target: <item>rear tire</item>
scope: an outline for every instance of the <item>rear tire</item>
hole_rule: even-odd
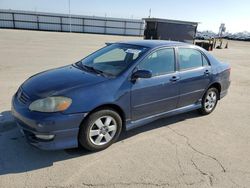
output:
[[[199,111],[202,115],[207,115],[213,112],[217,104],[219,97],[219,93],[217,89],[213,87],[211,88],[209,88],[204,95],[202,99],[202,107],[203,108],[199,109]]]
[[[80,127],[79,133],[78,140],[81,146],[88,150],[93,151],[99,151],[105,149],[111,145],[118,139],[122,129],[122,120],[119,114],[115,111],[111,109],[104,109],[97,111],[90,114]]]

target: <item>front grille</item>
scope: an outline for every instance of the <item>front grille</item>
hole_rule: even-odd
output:
[[[23,104],[27,104],[30,100],[29,96],[25,93],[21,87],[20,87],[17,93],[17,98],[19,101],[20,102]]]

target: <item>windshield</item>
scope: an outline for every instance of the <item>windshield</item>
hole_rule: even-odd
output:
[[[118,75],[128,67],[132,63],[137,60],[140,56],[146,52],[147,48],[133,45],[125,44],[112,44],[101,49],[88,56],[79,62],[82,67],[96,72],[97,73],[102,73],[108,75],[116,76]]]

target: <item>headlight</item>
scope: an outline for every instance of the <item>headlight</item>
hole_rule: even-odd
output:
[[[57,112],[66,110],[71,104],[72,103],[72,99],[65,97],[46,97],[48,98],[40,99],[35,101],[30,104],[29,108],[31,111],[46,112]]]

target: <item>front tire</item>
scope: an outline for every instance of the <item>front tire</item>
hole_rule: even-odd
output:
[[[203,115],[207,115],[213,112],[217,104],[219,97],[219,93],[217,89],[215,88],[209,88],[205,94],[202,99],[202,107],[203,108],[199,109],[199,112]]]
[[[111,109],[103,109],[98,111],[94,112],[88,116],[81,126],[79,131],[79,135],[78,139],[81,146],[88,150],[93,151],[99,151],[105,149],[111,145],[118,139],[122,129],[122,120],[119,114],[115,111]]]

